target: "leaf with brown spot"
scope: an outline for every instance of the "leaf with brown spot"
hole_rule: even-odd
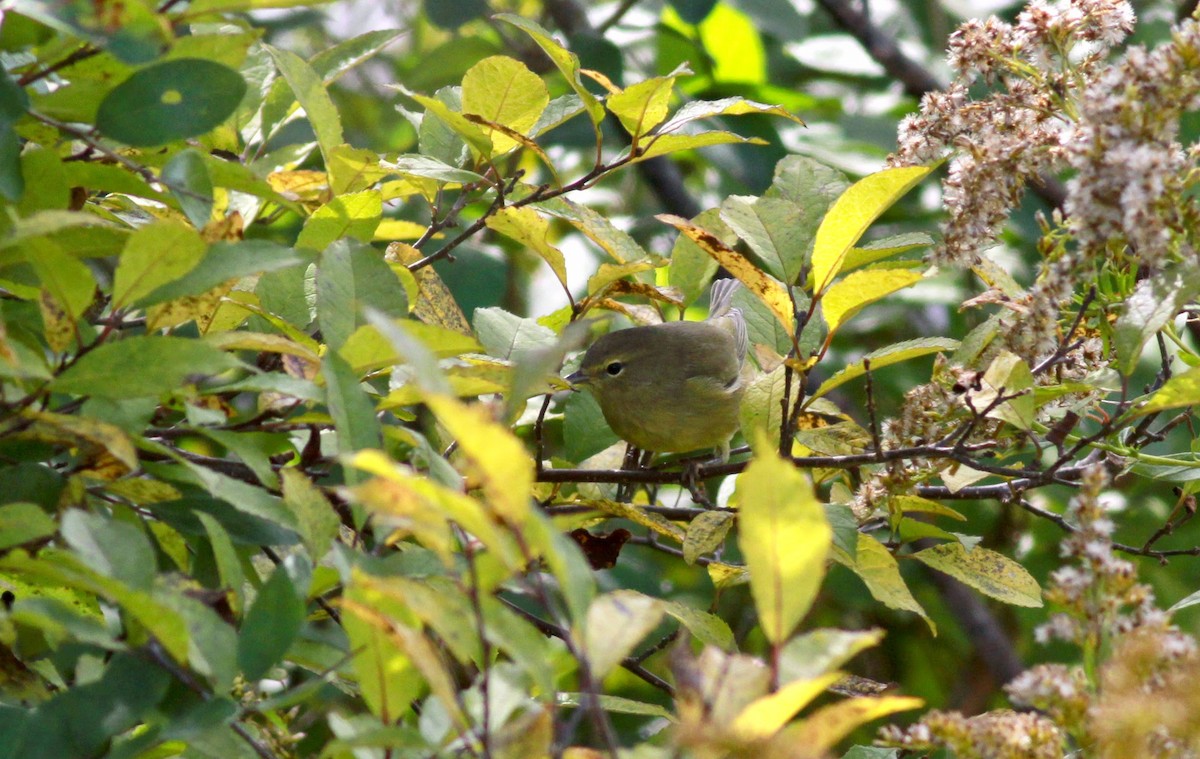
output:
[[[795,337],[795,323],[792,301],[785,287],[762,271],[744,256],[730,248],[710,232],[680,217],[668,214],[660,214],[656,218],[675,227],[711,256],[745,286],[747,290],[764,303],[784,328],[789,337]]]

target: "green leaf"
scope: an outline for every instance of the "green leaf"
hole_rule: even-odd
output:
[[[872,371],[897,363],[931,354],[957,350],[960,343],[956,340],[945,338],[918,338],[888,346],[867,354],[863,359],[848,365],[824,381],[813,394],[813,398],[822,397],[837,387],[866,373],[866,362],[869,362]]]
[[[840,271],[847,253],[858,241],[869,226],[887,209],[931,172],[933,167],[916,166],[886,169],[868,176],[854,184],[842,194],[829,210],[816,233],[812,259],[814,292],[823,293]]]
[[[476,310],[473,316],[475,331],[479,340],[490,355],[503,359],[518,362],[535,358],[536,351],[554,346],[558,337],[552,330],[539,324],[535,320],[520,317],[498,308],[482,308]]]
[[[52,350],[65,351],[75,340],[78,330],[78,323],[95,296],[96,282],[91,270],[83,263],[49,239],[30,240],[24,247],[24,252],[40,281],[42,292],[41,303],[47,338]]]
[[[518,27],[528,34],[557,67],[569,86],[580,99],[594,126],[598,126],[604,118],[604,108],[584,85],[580,77],[580,63],[577,56],[566,49],[553,39],[548,31],[534,21],[514,14],[503,13],[492,17]]]
[[[814,229],[805,223],[808,216],[806,208],[783,199],[730,196],[721,205],[721,219],[745,242],[764,264],[770,274],[787,283],[794,283],[804,266],[812,241]]]
[[[609,219],[591,208],[577,204],[563,197],[535,204],[537,208],[553,216],[569,223],[608,254],[617,263],[626,263],[645,260],[650,257],[646,250],[641,247],[631,235],[618,227]]]
[[[717,615],[699,610],[678,601],[662,601],[662,607],[664,612],[685,627],[696,639],[705,644],[716,646],[726,651],[733,650],[735,645],[733,633],[726,622]]]
[[[328,93],[322,79],[307,62],[294,53],[267,45],[266,49],[290,87],[297,101],[304,110],[313,130],[327,165],[331,163],[334,149],[345,142],[339,113]]]
[[[603,694],[596,695],[592,694],[604,711],[619,714],[629,714],[659,718],[665,720],[674,720],[675,716],[668,710],[657,704],[643,702],[621,697]],[[564,707],[581,707],[585,702],[585,694],[561,691],[554,694],[557,705]]]
[[[313,562],[320,561],[329,551],[338,533],[341,523],[333,505],[319,488],[300,470],[288,467],[280,470],[284,503],[295,513],[301,537]]]
[[[118,399],[160,395],[177,389],[186,382],[243,366],[235,358],[199,340],[164,336],[135,336],[104,344],[84,355],[53,381],[52,388],[58,392]]]
[[[338,452],[344,455],[365,449],[376,449],[382,446],[382,431],[372,401],[347,363],[337,353],[330,351],[322,359],[322,369],[327,391],[327,404],[337,432]],[[348,481],[353,485],[355,470],[347,470]]]
[[[679,235],[673,244],[668,271],[668,279],[671,285],[680,289],[682,293],[682,299],[685,304],[691,304],[706,291],[720,266],[715,259],[706,253],[699,245],[686,235]],[[709,209],[694,217],[691,221],[694,225],[706,229],[727,246],[732,247],[737,244],[737,235],[720,218],[719,209]]]
[[[34,559],[21,549],[15,549],[0,557],[0,572],[11,573],[30,582],[74,589],[95,595],[118,606],[155,638],[172,658],[181,663],[187,663],[189,638],[184,620],[155,600],[149,593],[128,586],[124,583],[96,572],[71,553],[53,549],[43,549]]]
[[[981,389],[970,394],[971,405],[979,412],[988,408],[1000,397],[1016,396],[1001,403],[986,413],[988,417],[1003,420],[1022,430],[1032,429],[1036,411],[1035,399],[1031,391],[1034,381],[1031,371],[1023,359],[1008,351],[1003,351],[992,361],[981,380]]]
[[[57,529],[57,525],[44,510],[35,503],[25,502],[15,502],[0,506],[0,551],[53,535]]]
[[[823,314],[830,333],[836,332],[842,325],[865,307],[895,292],[908,287],[922,279],[922,274],[902,269],[869,269],[853,272],[826,289],[821,300]]]
[[[184,297],[200,295],[230,280],[236,280],[253,275],[282,270],[308,263],[309,259],[292,248],[264,240],[245,240],[234,243],[220,242],[213,244],[197,265],[180,278],[159,287],[144,297],[137,305],[144,306]]]
[[[205,254],[206,245],[195,230],[176,221],[160,220],[141,227],[130,235],[122,252],[114,278],[113,293],[114,308],[122,308],[144,297],[162,286],[180,279],[196,267]]]
[[[960,543],[945,543],[914,553],[912,557],[937,570],[942,572],[987,595],[1008,604],[1025,607],[1039,607],[1043,605],[1040,589],[1036,581],[1022,565],[997,552],[979,547],[969,550]]]
[[[695,134],[656,134],[645,139],[645,144],[638,147],[631,163],[636,163],[664,155],[687,150],[692,150],[724,144],[741,144],[764,145],[766,141],[756,137],[744,137],[728,131],[707,131]]]
[[[549,103],[549,95],[544,82],[521,62],[506,56],[491,56],[472,66],[462,79],[462,114],[479,116],[488,121],[508,128],[520,134],[527,134]],[[521,144],[501,131],[491,130],[492,155],[502,154]]]
[[[812,604],[825,573],[824,563],[830,547],[832,531],[808,478],[773,452],[763,437],[755,447],[755,458],[739,478],[734,496],[738,505],[738,544],[749,568],[751,589],[762,629],[768,640],[777,645],[785,641]]]
[[[240,616],[242,611],[244,602],[243,587],[245,580],[240,558],[228,533],[219,521],[206,512],[197,512],[197,516],[207,535],[222,587],[228,591],[231,608],[235,615]]]
[[[197,228],[203,228],[210,220],[214,204],[212,180],[208,172],[205,160],[198,151],[190,148],[177,154],[162,168],[161,177],[191,223]]]
[[[407,312],[407,297],[398,277],[376,249],[339,239],[329,246],[319,258],[316,281],[317,299],[317,317],[325,343],[334,350],[339,349],[356,329],[366,323],[363,309],[372,308],[392,317],[404,317]]]
[[[24,191],[24,182],[20,163],[21,141],[15,130],[15,124],[27,110],[29,103],[28,95],[24,89],[16,84],[5,70],[0,73],[0,195],[12,202],[19,201]]]
[[[224,65],[204,59],[175,59],[153,64],[139,70],[112,90],[101,102],[96,118],[96,126],[106,137],[137,147],[158,145],[203,134],[217,127],[234,112],[246,89],[245,82],[237,72]]]
[[[391,724],[410,712],[412,702],[426,689],[420,674],[410,658],[402,648],[394,644],[385,629],[361,615],[351,612],[343,613],[342,624],[348,639],[350,651],[355,653],[352,664],[361,694],[371,711],[385,724]],[[352,610],[355,604],[378,613],[383,619],[393,619],[415,625],[420,623],[400,598],[384,593],[356,569],[355,576],[359,581],[351,582],[346,589],[344,597]]]
[[[322,251],[334,241],[345,238],[351,238],[363,243],[370,243],[382,218],[382,196],[377,189],[362,192],[340,195],[318,209],[307,219],[296,241],[296,247]]]
[[[435,180],[439,182],[465,184],[474,183],[487,184],[487,180],[480,174],[450,165],[434,157],[426,155],[406,154],[397,156],[394,160],[381,162],[381,166],[394,171],[402,175]]]
[[[71,508],[62,517],[62,536],[83,561],[98,573],[120,581],[134,589],[149,590],[153,584],[157,563],[149,540],[138,526]]]
[[[1155,273],[1139,282],[1125,303],[1124,309],[1117,318],[1113,340],[1118,356],[1118,370],[1125,375],[1131,374],[1137,365],[1146,342],[1177,316],[1182,307],[1200,293],[1200,268],[1186,264],[1180,264]]]
[[[751,114],[765,114],[783,117],[796,123],[803,124],[801,120],[780,106],[760,103],[740,97],[731,97],[718,100],[695,100],[687,102],[674,113],[659,129],[659,134],[673,131],[688,123],[700,119]]]
[[[280,661],[298,635],[305,616],[305,605],[283,565],[278,565],[268,580],[261,588],[243,620],[237,646],[237,661],[245,677],[252,681],[263,677],[269,669]]]
[[[484,157],[492,157],[493,143],[487,131],[465,118],[463,114],[449,105],[441,99],[427,96],[411,91],[401,85],[390,85],[427,109],[424,118],[434,117],[463,139],[475,152]]]

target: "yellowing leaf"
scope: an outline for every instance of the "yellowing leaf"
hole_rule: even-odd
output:
[[[684,560],[689,564],[694,564],[697,559],[704,554],[714,550],[723,544],[727,533],[733,525],[734,517],[733,512],[725,511],[706,511],[698,515],[689,525],[683,545]]]
[[[866,177],[848,188],[831,206],[815,235],[812,261],[814,292],[823,293],[840,271],[846,255],[874,220],[932,171],[933,167],[919,166],[886,169]]]
[[[296,247],[322,251],[335,240],[348,237],[364,242],[371,242],[382,216],[382,199],[378,189],[343,195],[334,198],[313,213],[306,221],[296,241]]]
[[[344,610],[343,623],[353,618],[348,630],[352,650],[358,651],[354,663],[365,700],[382,721],[390,724],[410,710],[412,702],[427,685],[439,699],[450,717],[461,728],[467,724],[455,697],[457,690],[435,646],[419,629],[420,623],[400,601],[376,587],[381,581],[355,569],[352,582],[342,603]]]
[[[491,56],[472,66],[466,73],[462,81],[462,114],[476,115],[522,134],[526,133],[537,121],[549,102],[549,95],[544,82],[521,62],[506,56]],[[517,146],[518,141],[500,131],[491,131],[493,154],[501,154]]]
[[[114,276],[113,293],[113,307],[123,307],[150,293],[159,286],[178,279],[195,267],[204,255],[206,247],[200,235],[193,229],[175,221],[161,220],[139,228],[130,235],[123,250]]]
[[[488,227],[528,247],[545,261],[564,288],[568,288],[566,268],[563,253],[549,242],[549,223],[532,208],[507,206],[486,219]]]
[[[638,137],[650,131],[664,120],[668,112],[668,105],[675,79],[671,77],[655,77],[632,85],[624,90],[610,95],[606,103],[607,108],[617,117],[628,132],[634,136],[635,144]]]
[[[454,297],[432,266],[425,266],[414,273],[421,294],[413,306],[413,313],[418,319],[429,324],[434,324],[467,336],[474,336],[469,323]],[[386,248],[385,259],[390,262],[397,261],[408,267],[423,257],[420,251],[404,243],[393,243]]]
[[[680,543],[685,542],[685,533],[682,528],[658,514],[646,511],[633,504],[621,501],[601,499],[576,500],[576,504],[592,508],[614,517],[628,519],[661,535]]]
[[[1155,392],[1140,406],[1131,412],[1134,417],[1166,410],[1180,408],[1184,408],[1200,404],[1200,366],[1172,377]]]
[[[775,692],[759,698],[746,706],[733,722],[733,731],[744,740],[754,740],[772,736],[809,703],[842,677],[841,672],[834,672],[816,678],[788,683]]]
[[[1022,565],[997,552],[979,547],[969,550],[959,543],[945,543],[914,553],[912,557],[936,569],[993,598],[1016,606],[1039,607],[1043,605],[1040,588],[1036,581]]]
[[[476,484],[483,492],[487,503],[500,516],[514,525],[521,525],[530,511],[533,480],[533,462],[525,448],[509,429],[495,422],[480,405],[470,406],[448,396],[429,395],[425,400],[441,423],[458,442],[459,449],[468,459],[468,474],[476,480]]]
[[[832,529],[807,477],[775,453],[764,436],[760,436],[753,461],[738,479],[735,497],[739,507],[738,542],[750,572],[751,590],[764,634],[774,644],[782,644],[809,609],[825,574],[824,564],[832,539]]]
[[[900,574],[897,561],[887,549],[875,538],[866,534],[859,534],[857,540],[857,554],[850,567],[863,581],[874,598],[890,608],[914,612],[922,617],[936,636],[936,626],[913,596]]]
[[[756,267],[752,262],[727,246],[711,233],[678,216],[663,214],[655,217],[677,228],[724,267],[746,287],[748,291],[764,303],[790,336],[794,336],[795,322],[792,303],[786,288]]]
[[[618,590],[595,597],[587,611],[585,626],[585,652],[594,677],[602,678],[625,658],[641,640],[659,624],[664,612],[662,604],[659,600],[632,590]]]
[[[427,230],[427,225],[401,219],[395,219],[387,218],[380,221],[374,233],[373,240],[378,241],[415,240],[421,237]],[[433,237],[442,237],[440,233]]]
[[[821,300],[824,318],[832,335],[839,327],[866,306],[892,293],[905,288],[920,280],[922,275],[916,272],[900,269],[869,269],[853,272],[827,289]]]

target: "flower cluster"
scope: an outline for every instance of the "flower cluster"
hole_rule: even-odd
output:
[[[996,18],[967,22],[951,36],[948,59],[958,74],[946,91],[925,94],[919,113],[907,117],[900,125],[899,149],[890,161],[894,166],[927,163],[953,153],[943,188],[949,219],[943,228],[944,240],[931,256],[935,263],[970,266],[977,261],[982,248],[991,243],[1028,183],[1062,166],[1067,156],[1066,141],[1075,107],[1066,97],[1097,75],[1108,49],[1132,30],[1133,14],[1129,4],[1120,0],[1073,0],[1061,3],[1032,2],[1011,25]],[[968,88],[979,76],[990,82],[1001,81],[1003,88],[978,101],[970,99]],[[1087,50],[1082,56],[1071,56],[1081,46]]]
[[[1038,714],[999,710],[971,717],[955,712],[932,711],[916,724],[906,729],[890,726],[883,728],[880,733],[880,742],[886,745],[922,752],[948,747],[958,759],[1060,759],[1063,755],[1064,736],[1052,721]]]
[[[1174,251],[1175,242],[1188,239],[1189,233],[1182,209],[1186,207],[1187,174],[1196,162],[1176,139],[1181,115],[1200,107],[1200,24],[1190,19],[1180,24],[1172,41],[1151,51],[1139,46],[1129,49],[1123,59],[1089,81],[1079,105],[1079,119],[1063,138],[1069,165],[1077,172],[1069,183],[1065,209],[1085,258],[1103,257],[1115,240],[1129,246],[1141,264],[1154,269]]]

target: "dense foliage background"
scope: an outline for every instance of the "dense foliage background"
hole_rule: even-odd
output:
[[[1107,1],[889,4],[790,0],[306,2],[287,0],[14,2],[0,13],[0,592],[0,757],[851,756],[1192,756],[1200,753],[1194,603],[1196,561],[1194,404],[1200,397],[1196,328],[1200,34],[1187,6]],[[758,375],[746,396],[733,460],[663,458],[630,472],[594,401],[561,381],[590,337],[610,329],[702,314],[713,276],[738,277]]]

